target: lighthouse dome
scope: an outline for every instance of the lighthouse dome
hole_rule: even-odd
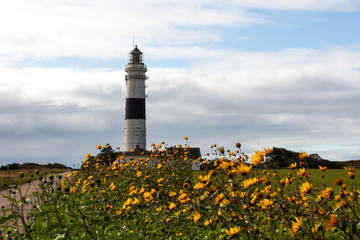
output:
[[[134,49],[130,52],[130,62],[133,63],[142,63],[142,52],[137,48],[137,44]]]

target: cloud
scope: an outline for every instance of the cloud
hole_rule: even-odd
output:
[[[246,25],[266,21],[259,17],[253,16],[241,10],[235,10],[230,8],[222,9],[205,8],[204,3],[198,3],[187,1],[176,2],[172,1],[138,1],[135,8],[131,2],[105,1],[79,1],[75,4],[68,1],[42,1],[38,0],[30,2],[16,0],[9,2],[2,2],[0,6],[3,10],[0,19],[1,24],[0,43],[3,47],[1,54],[16,54],[24,58],[30,56],[38,58],[80,56],[85,57],[112,58],[126,55],[133,36],[146,45],[179,45],[198,43],[206,41],[219,41],[221,37],[215,30],[214,26]]]
[[[212,144],[216,143],[231,147],[236,141],[241,141],[246,150],[250,152],[259,148],[274,146],[305,150],[319,144],[333,146],[342,150],[343,159],[356,157],[345,152],[349,149],[352,154],[360,131],[358,120],[360,116],[356,109],[360,101],[358,93],[360,73],[357,69],[360,65],[360,53],[354,49],[334,47],[320,50],[310,49],[289,49],[278,52],[242,52],[234,49],[210,50],[189,48],[198,58],[191,67],[181,68],[149,68],[147,111],[148,143],[166,141],[171,145],[179,144],[185,135],[189,135],[191,142],[199,146],[206,152]],[[0,131],[12,141],[25,142],[24,138],[31,141],[32,145],[24,145],[24,152],[34,153],[35,149],[50,153],[45,149],[54,147],[50,144],[70,145],[69,141],[76,145],[81,141],[79,148],[67,150],[66,154],[75,153],[79,156],[93,145],[109,143],[122,147],[124,121],[125,85],[123,70],[99,69],[49,68],[34,67],[14,68],[12,64],[2,64],[1,69],[1,126]],[[324,151],[331,160],[339,154],[332,155]],[[55,151],[61,157],[64,153]]]
[[[250,26],[273,24],[273,19],[264,12],[253,11],[249,9],[302,10],[325,10],[338,11],[359,9],[355,1],[332,0],[314,1],[287,1],[279,0],[265,1],[261,0],[249,1],[164,1],[160,0],[151,2],[143,0],[137,1],[136,8],[132,2],[116,1],[68,1],[43,1],[39,0],[31,1],[15,0],[0,2],[0,44],[2,48],[0,54],[15,55],[22,58],[48,59],[54,57],[70,57],[99,58],[106,59],[126,56],[131,45],[133,35],[142,46],[157,48],[167,46],[178,46],[187,47],[194,44],[199,45],[220,43],[224,38],[229,37],[229,31],[224,32],[224,29],[245,28]],[[236,39],[252,39],[254,36],[236,35]]]
[[[317,153],[332,160],[356,159],[356,146],[359,133],[358,112],[354,111],[360,101],[358,81],[360,77],[360,72],[355,69],[359,67],[359,51],[333,48],[324,50],[304,49],[290,49],[279,52],[247,53],[232,51],[236,57],[225,58],[228,54],[228,50],[214,52],[214,57],[204,56],[209,60],[202,59],[200,64],[187,68],[149,68],[147,111],[148,144],[166,140],[171,146],[181,143],[185,135],[190,136],[190,143],[201,147],[204,154],[214,142],[231,148],[235,142],[240,141],[248,152],[264,147],[273,146],[305,151],[319,144],[333,146],[341,143],[342,157],[325,151]],[[14,69],[7,66],[2,66],[3,72],[1,90],[2,98],[0,131],[6,136],[8,141],[16,144],[3,143],[1,149],[13,149],[6,154],[8,159],[15,159],[15,146],[22,145],[22,153],[36,156],[41,152],[45,157],[56,156],[58,160],[71,155],[81,157],[83,152],[93,151],[89,147],[107,143],[122,147],[125,95],[124,90],[124,72],[105,69],[33,68]],[[55,150],[55,144],[61,149],[66,148],[66,152]],[[214,61],[218,57],[224,59],[221,63]]]
[[[235,142],[241,141],[245,151],[249,153],[260,148],[275,146],[304,151],[317,151],[322,156],[331,160],[344,160],[358,158],[359,114],[356,110],[359,104],[360,57],[359,46],[323,46],[315,48],[291,48],[278,51],[242,51],[239,41],[250,41],[262,36],[249,36],[241,30],[257,26],[273,26],[278,24],[273,16],[273,10],[322,11],[356,11],[359,5],[354,1],[259,1],[164,1],[138,1],[136,6],[131,2],[83,0],[77,1],[27,1],[15,0],[0,2],[0,134],[0,150],[3,154],[1,164],[17,161],[61,161],[69,165],[80,160],[86,152],[96,153],[95,145],[108,143],[122,147],[124,123],[125,85],[123,68],[134,37],[144,54],[145,62],[148,66],[147,113],[148,143],[166,141],[171,145],[182,143],[184,135],[190,136],[190,144],[199,146],[205,154],[214,143],[232,148]],[[112,61],[112,67],[77,67],[76,61]],[[165,66],[155,63],[162,62]]]

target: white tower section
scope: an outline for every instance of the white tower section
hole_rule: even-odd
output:
[[[125,69],[126,74],[125,78],[126,82],[126,98],[125,119],[124,142],[124,152],[139,148],[146,150],[146,127],[145,104],[145,100],[146,96],[145,91],[145,81],[148,77],[144,74],[148,71],[142,60],[142,53],[136,46],[130,53],[130,57],[129,62]]]

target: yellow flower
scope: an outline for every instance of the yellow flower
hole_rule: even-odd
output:
[[[325,222],[326,226],[326,230],[328,230],[328,231],[332,229],[336,224],[337,226],[338,220],[338,218],[333,214],[331,214],[330,217],[330,219]]]
[[[246,198],[248,195],[248,193],[246,192],[241,192],[237,195],[241,198]]]
[[[188,136],[185,136],[184,139],[187,140],[188,140]]]
[[[322,171],[326,171],[327,169],[327,167],[325,166],[323,167],[319,165],[319,170]]]
[[[298,232],[302,225],[302,221],[300,216],[300,218],[295,217],[295,221],[292,221],[292,226],[291,231],[293,236],[296,232]]]
[[[197,212],[195,212],[193,219],[193,220],[195,223],[199,221],[201,217],[201,216],[202,215]]]
[[[114,191],[116,188],[115,184],[112,182],[111,183],[109,187],[111,191]]]
[[[100,150],[98,149],[101,149],[102,146],[101,145],[97,145],[96,148],[96,149]]]
[[[142,187],[139,191],[139,194],[143,194],[145,191],[144,187],[143,189]]]
[[[145,201],[149,202],[153,200],[154,200],[154,199],[151,194],[150,192],[144,192],[143,196],[145,200]]]
[[[74,186],[70,189],[69,193],[70,191],[70,194],[72,194],[76,192],[77,188]]]
[[[229,162],[221,160],[219,166],[221,169],[226,170],[230,164]]]
[[[306,152],[303,152],[299,154],[299,157],[301,160],[309,156],[308,155]]]
[[[293,169],[297,166],[296,161],[295,163],[292,163],[286,168]]]
[[[162,164],[158,164],[157,167],[158,169],[162,168]]]
[[[262,162],[264,159],[264,152],[259,151],[255,151],[255,153],[251,158],[251,164],[252,162],[255,166]]]
[[[176,204],[174,203],[170,203],[169,208],[171,210],[175,208],[176,206]]]
[[[232,168],[232,171],[230,171],[238,174],[245,175],[251,172],[251,170],[252,166],[249,166],[244,163],[246,162],[241,162],[240,165],[237,165],[236,168]]]
[[[227,199],[223,199],[221,203],[221,204],[226,205],[230,204],[230,201]]]
[[[354,172],[349,171],[349,173],[348,171],[346,177],[353,179],[355,177]]]
[[[337,208],[341,208],[348,205],[348,202],[345,200],[343,200],[337,203]]]
[[[267,155],[273,153],[273,148],[265,148],[264,151],[265,155]]]
[[[242,145],[238,142],[234,145],[238,148],[242,147],[240,146]]]
[[[334,191],[332,187],[328,187],[323,191],[321,193],[321,197],[325,198],[326,199],[331,198],[333,194]]]
[[[256,176],[255,178],[249,179],[245,179],[243,183],[245,189],[246,189],[255,184],[258,183],[259,180]]]
[[[136,198],[134,198],[134,201],[133,199],[131,204],[134,205],[140,202],[140,200]]]
[[[274,205],[273,204],[273,201],[270,199],[262,199],[260,202],[260,204],[261,208],[265,210],[266,209],[270,206]]]
[[[176,236],[180,236],[179,237],[183,235],[180,231],[179,233],[176,233]]]
[[[205,186],[205,184],[203,183],[196,183],[193,188],[196,190],[199,190],[204,188]]]
[[[298,170],[300,171],[297,173],[299,176],[307,176],[309,174],[306,170],[305,168],[302,168]]]
[[[162,182],[164,179],[165,178],[161,178],[157,180],[158,183]]]
[[[345,169],[345,170],[349,172],[354,172],[355,169],[356,168],[350,165],[347,166],[343,168]]]
[[[140,171],[139,171],[136,173],[137,177],[143,176],[141,175],[144,174]]]
[[[236,191],[231,191],[228,196],[231,198],[235,198],[235,197],[239,196],[239,191],[234,192]]]
[[[172,192],[169,193],[169,196],[172,197],[176,196],[177,194],[177,193],[172,191]]]
[[[312,186],[313,185],[308,182],[304,182],[300,187],[300,192],[301,196],[303,196],[311,190]]]
[[[133,199],[129,198],[123,203],[123,208],[121,209],[126,209],[128,206],[132,204],[132,200]]]
[[[239,229],[236,225],[235,227],[228,229],[230,230],[226,229],[225,230],[226,234],[228,234],[230,236],[237,234],[240,230],[240,227]]]
[[[199,180],[199,181],[204,182],[206,182],[210,180],[210,177],[207,175],[203,176],[201,175],[197,175],[197,176]]]
[[[179,200],[183,200],[187,198],[188,197],[187,193],[181,193],[180,191],[180,196],[178,198]]]
[[[318,230],[318,224],[315,224],[314,227],[311,228],[311,229],[313,233],[318,232],[319,228]]]
[[[252,204],[253,204],[257,201],[255,200],[260,200],[262,198],[262,194],[260,193],[255,193],[257,194],[253,194],[253,197],[251,201],[249,202]]]
[[[204,223],[204,226],[206,226],[212,223],[213,222],[212,219],[208,219],[210,220],[206,220]]]
[[[189,212],[191,210],[187,207],[186,206],[183,210],[182,209],[183,213]]]
[[[332,183],[333,187],[334,186],[338,185],[341,186],[343,182],[343,179],[341,178],[339,179],[335,179]]]
[[[215,204],[216,204],[221,201],[224,197],[225,196],[221,193],[217,195],[215,199]]]

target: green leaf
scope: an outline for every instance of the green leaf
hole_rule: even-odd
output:
[[[62,227],[60,223],[55,223],[53,224],[47,229],[46,234],[50,233],[54,230],[58,228],[62,229]]]
[[[108,222],[103,226],[104,232],[108,232],[106,231],[110,230],[111,227],[117,226],[121,226],[122,224],[114,222]]]
[[[0,218],[0,224],[4,224],[6,222],[10,220],[18,217],[18,215],[13,213],[9,215],[10,216]]]
[[[46,210],[44,210],[39,213],[35,214],[34,219],[35,217],[35,221],[36,220],[46,215],[47,215],[47,214],[52,212],[52,210],[48,209]]]
[[[79,239],[81,240],[91,240],[91,236],[87,233],[81,238]]]
[[[359,195],[360,194],[356,191],[354,191],[355,200],[356,199],[357,199]]]
[[[25,205],[30,204],[32,202],[31,199],[32,198],[28,198],[26,199],[25,199],[21,202]]]
[[[74,223],[70,225],[69,228],[66,229],[66,232],[69,232],[75,228],[78,228],[82,226],[80,223]]]
[[[7,195],[2,194],[2,198],[3,197],[7,199],[11,200],[11,197]]]
[[[346,220],[344,219],[342,219],[340,223],[340,226],[341,230],[345,231],[347,227],[348,224]]]
[[[352,234],[358,234],[360,231],[360,223],[356,221],[351,221],[351,230]]]

